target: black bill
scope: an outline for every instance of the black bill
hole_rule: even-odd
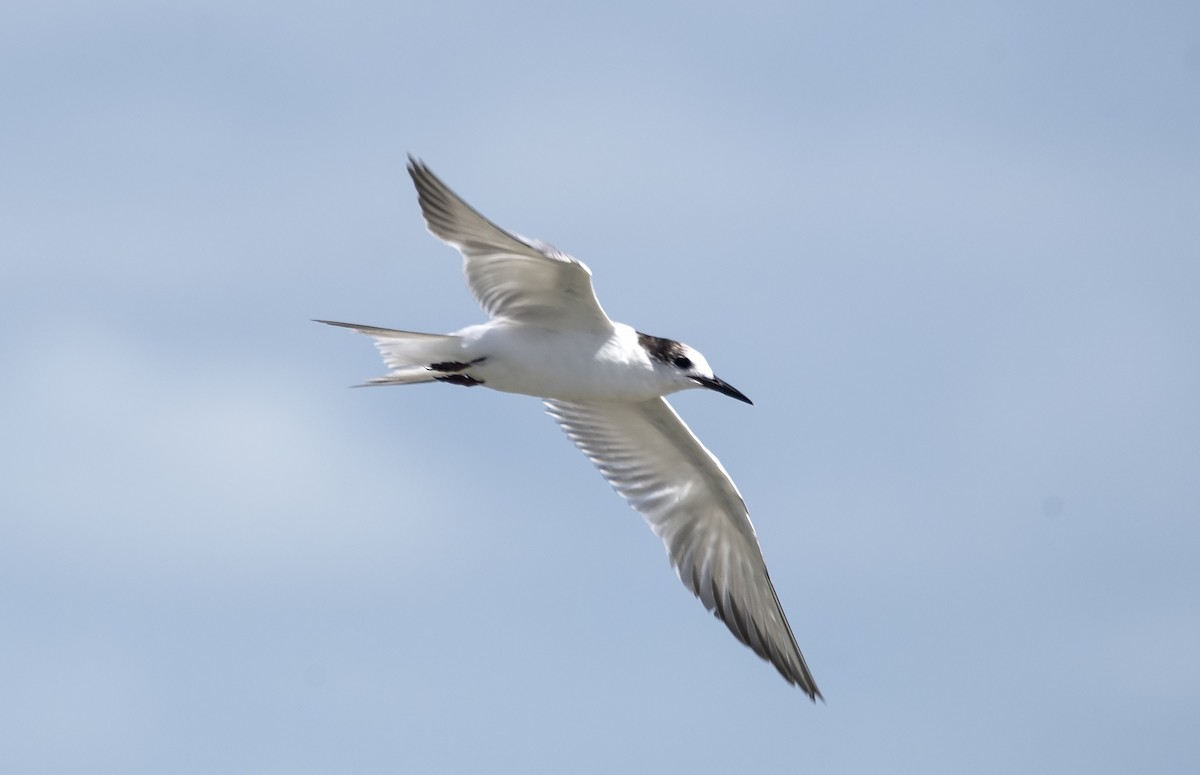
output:
[[[702,386],[749,404],[753,405],[753,402],[746,396],[735,388],[719,378],[691,377],[691,379]]]

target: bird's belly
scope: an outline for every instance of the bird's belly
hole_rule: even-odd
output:
[[[570,401],[610,400],[627,402],[647,400],[662,395],[662,391],[628,373],[574,364],[514,364],[510,360],[490,359],[471,370],[471,375],[493,389],[506,392]]]
[[[534,332],[515,337],[479,342],[478,351],[484,359],[469,370],[470,376],[499,391],[567,401],[641,401],[661,396],[668,392],[647,366],[616,357],[601,342],[570,338],[551,332]]]

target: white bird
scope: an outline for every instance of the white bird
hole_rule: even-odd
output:
[[[608,481],[642,515],[663,542],[679,578],[734,635],[815,701],[820,695],[776,595],[742,497],[719,461],[702,445],[663,397],[681,390],[704,387],[751,404],[742,393],[715,376],[704,356],[686,344],[645,334],[608,318],[594,294],[590,270],[581,262],[541,241],[525,238],[496,226],[462,200],[420,161],[410,157],[408,166],[429,232],[462,253],[469,289],[491,320],[444,336],[320,320],[372,336],[391,372],[368,382],[373,385],[401,385],[436,381],[465,386],[478,386],[543,398],[548,412]]]

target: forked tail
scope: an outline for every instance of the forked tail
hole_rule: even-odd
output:
[[[371,337],[382,355],[384,361],[391,370],[388,374],[368,380],[365,385],[392,385],[415,384],[446,379],[447,375],[466,368],[462,362],[461,339],[457,336],[411,332],[325,320],[316,320],[321,323],[350,329]]]

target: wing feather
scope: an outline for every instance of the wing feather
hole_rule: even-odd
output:
[[[533,324],[601,331],[611,330],[612,323],[600,306],[593,289],[590,270],[581,262],[547,244],[511,233],[494,224],[465,202],[418,160],[410,157],[408,169],[416,187],[421,208],[430,233],[459,250],[464,259],[464,271],[473,296],[489,316]]]
[[[719,461],[702,445],[664,399],[656,398],[639,404],[546,400],[548,412],[612,485],[641,514],[664,543],[670,559],[682,582],[720,619],[738,639],[774,665],[787,681],[800,687],[814,700],[821,696],[794,637],[774,589],[743,500]]]

